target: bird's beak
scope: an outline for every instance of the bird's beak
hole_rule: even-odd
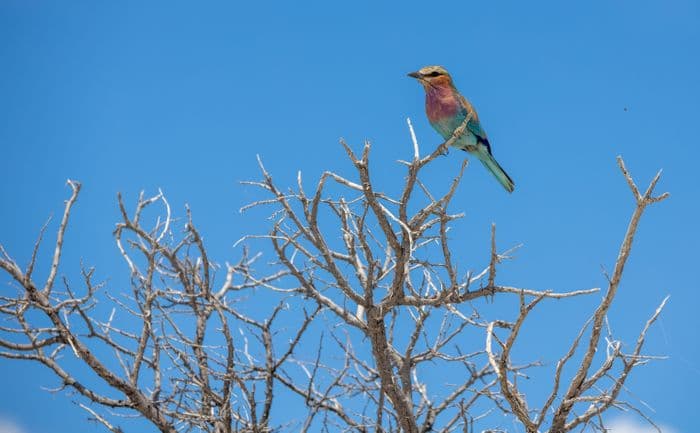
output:
[[[417,70],[416,72],[412,72],[407,74],[408,76],[416,79],[420,79],[422,76]]]

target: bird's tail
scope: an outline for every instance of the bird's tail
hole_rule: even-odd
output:
[[[483,164],[496,178],[503,187],[511,194],[514,190],[514,182],[510,177],[494,158],[487,150],[481,150],[477,155],[479,159]]]

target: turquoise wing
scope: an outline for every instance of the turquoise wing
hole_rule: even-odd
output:
[[[478,119],[479,118],[471,118],[467,125],[468,130],[474,134],[480,141],[484,141],[488,142],[487,134],[482,127]]]
[[[491,150],[487,135],[480,122],[476,111],[468,100],[459,93],[459,98],[464,110],[465,116],[471,112],[471,118],[467,124],[467,128],[477,139],[477,141],[483,143],[487,148],[489,153],[491,153]]]

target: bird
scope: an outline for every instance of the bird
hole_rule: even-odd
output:
[[[477,114],[470,102],[460,94],[447,70],[441,66],[426,66],[415,72],[410,72],[408,76],[417,79],[424,89],[426,96],[425,108],[428,119],[432,127],[446,140],[450,139],[457,128],[470,116],[465,130],[451,146],[466,151],[480,160],[483,164],[509,193],[514,191],[514,183],[512,179],[498,163],[494,158],[487,135],[480,122]]]

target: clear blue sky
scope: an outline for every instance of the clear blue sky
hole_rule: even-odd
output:
[[[125,273],[110,236],[118,216],[115,197],[120,190],[132,200],[139,191],[162,188],[177,211],[189,203],[216,261],[236,259],[233,242],[247,232],[264,230],[260,222],[236,211],[258,193],[237,183],[257,176],[255,154],[260,154],[281,185],[292,183],[299,168],[310,181],[326,169],[351,173],[337,138],[344,137],[357,148],[365,138],[373,141],[373,156],[379,183],[391,189],[402,177],[394,161],[411,153],[405,118],[411,116],[424,150],[441,141],[424,118],[422,89],[405,74],[427,64],[442,64],[449,69],[461,91],[475,104],[498,159],[516,181],[516,192],[510,196],[476,163],[468,171],[453,206],[467,213],[454,235],[464,238],[463,267],[479,267],[486,251],[489,223],[497,222],[500,246],[525,245],[499,275],[501,283],[541,289],[571,290],[605,285],[600,266],[611,269],[634,202],[615,164],[615,156],[622,153],[634,177],[644,185],[660,167],[665,171],[658,192],[669,191],[672,198],[650,210],[641,224],[635,248],[610,318],[616,333],[630,345],[644,321],[667,293],[672,297],[658,325],[649,333],[648,352],[671,357],[639,369],[628,386],[657,412],[651,416],[681,432],[696,431],[698,402],[691,390],[700,388],[700,327],[695,316],[700,308],[700,285],[697,280],[699,200],[697,171],[700,160],[700,4],[694,0],[599,0],[593,1],[396,3],[364,2],[288,2],[49,2],[17,0],[0,2],[0,242],[24,264],[39,228],[49,214],[59,212],[68,193],[66,178],[81,180],[84,188],[67,241],[62,273],[76,279],[81,257],[105,279]],[[29,433],[86,431],[85,415],[63,396],[49,394],[39,387],[53,384],[50,375],[36,366],[0,360],[0,418],[11,418]],[[545,337],[568,338],[594,306],[593,301],[555,303],[543,310],[557,325],[531,330],[533,349],[551,364],[561,352],[547,352]],[[449,180],[463,156],[452,151],[425,180],[434,184]]]

